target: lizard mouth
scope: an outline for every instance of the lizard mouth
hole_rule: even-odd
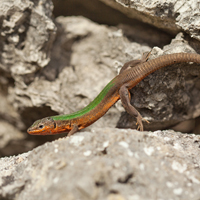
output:
[[[32,128],[28,128],[27,130],[28,134],[34,135],[37,134],[38,131]]]
[[[30,128],[27,129],[28,134],[35,135],[42,135],[42,134],[45,130],[38,129],[34,129],[30,127]]]

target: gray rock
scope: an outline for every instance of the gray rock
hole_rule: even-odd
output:
[[[127,13],[131,16],[174,33],[179,32],[180,28],[196,39],[192,39],[183,33],[179,33],[169,44],[171,36],[153,28],[136,22],[133,27],[122,24],[117,27],[111,27],[95,23],[83,17],[59,17],[52,21],[51,15],[53,7],[51,1],[40,0],[36,1],[0,1],[0,32],[1,36],[0,45],[0,128],[0,155],[19,153],[24,146],[25,152],[34,146],[33,142],[28,141],[22,133],[34,120],[50,115],[71,113],[82,108],[92,101],[108,82],[116,75],[119,68],[126,62],[133,59],[139,59],[143,53],[152,50],[150,59],[166,54],[181,52],[199,52],[198,19],[197,5],[191,12],[188,1],[182,6],[181,2],[158,2],[146,1],[144,6],[141,1],[129,1],[131,8],[126,8],[117,2],[106,1],[119,8],[121,12]],[[199,187],[200,183],[200,137],[198,136],[171,131],[139,132],[132,130],[123,130],[105,127],[115,127],[123,109],[119,102],[110,109],[108,113],[93,126],[105,128],[99,129],[89,127],[88,132],[81,132],[69,138],[63,138],[36,148],[29,152],[12,157],[0,158],[0,199],[32,200],[59,199],[88,199],[111,200],[169,199],[180,200],[189,199],[198,200],[200,195]],[[194,119],[200,115],[199,94],[199,80],[200,66],[186,63],[164,68],[147,77],[132,90],[133,95],[131,103],[136,106],[143,116],[151,122],[149,126],[145,126],[146,129],[152,129],[166,128],[186,120],[191,128],[186,130],[194,129]],[[118,127],[128,127],[135,128],[135,119],[124,113],[118,123]],[[46,137],[37,137],[40,142]],[[177,6],[181,9],[173,9],[173,5]],[[181,123],[176,130],[183,128]],[[198,4],[193,1],[193,7]]]
[[[51,47],[55,33],[56,28],[51,18],[51,14],[53,6],[51,1],[42,0],[38,0],[34,2],[30,1],[23,1],[21,0],[17,1],[11,0],[13,1],[2,1],[0,7],[1,31],[1,47],[0,51],[2,55],[0,69],[3,69],[4,71],[12,73],[12,75],[24,75],[35,72],[39,68],[46,66],[49,61],[49,51]]]
[[[198,77],[200,72],[199,64],[194,64],[182,63],[177,65],[172,66],[168,66],[157,71],[147,77],[131,90],[132,94],[132,102],[145,119],[152,123],[149,124],[145,123],[145,127],[149,130],[166,129],[167,127],[171,127],[182,121],[197,118],[200,114],[200,104],[199,100],[200,98],[199,85],[199,81]],[[158,56],[159,55],[178,52],[187,52],[194,53],[196,48],[192,44],[192,42],[185,40],[183,34],[181,33],[168,45],[164,46],[163,50],[157,48],[153,48],[150,59]],[[118,123],[117,127],[124,128],[136,128],[136,124],[132,117],[125,112],[121,117]],[[194,131],[194,125],[189,131]]]
[[[9,141],[10,143],[10,139],[15,140],[21,139],[24,138],[24,135],[16,128],[7,122],[3,121],[0,121],[0,125],[2,128],[0,130],[0,139],[1,137],[0,145],[0,149],[4,148],[8,143]],[[4,133],[8,132],[7,133],[7,134]]]
[[[53,7],[51,1],[30,1],[0,1],[0,22],[1,37],[0,48],[1,53],[0,62],[0,109],[1,129],[8,128],[0,134],[6,139],[3,143],[2,148],[9,143],[6,133],[12,130],[26,134],[26,129],[35,120],[46,116],[71,113],[82,108],[92,101],[109,81],[116,75],[119,68],[126,62],[133,59],[139,59],[143,53],[151,50],[153,46],[157,45],[161,48],[153,48],[150,59],[166,53],[183,52],[199,52],[199,42],[180,33],[169,45],[170,35],[136,22],[133,27],[122,24],[117,27],[112,27],[97,24],[83,17],[62,17],[52,20],[51,15]],[[199,73],[199,66],[195,65],[185,64],[166,68],[155,73],[148,77],[132,90],[132,103],[150,123],[145,129],[150,130],[164,129],[186,120],[190,122],[190,129],[184,129],[189,132],[194,130],[194,118],[200,115],[199,106],[199,85],[197,77]],[[118,127],[128,127],[135,128],[135,119],[125,114],[120,118],[122,107],[120,102],[111,108],[107,114],[92,126],[97,127],[115,127],[118,121]],[[20,140],[27,137],[17,137],[13,140]],[[174,27],[176,33],[177,29],[175,24],[170,24]],[[155,10],[156,4],[152,4]],[[162,25],[167,26],[167,22]]]
[[[22,133],[27,127],[24,120],[24,115],[18,111],[20,102],[17,101],[18,92],[19,88],[26,88],[34,78],[37,71],[47,65],[50,59],[50,51],[56,32],[56,27],[51,18],[53,6],[52,1],[40,0],[33,1],[25,0],[27,1],[21,0],[17,1],[13,0],[6,0],[4,1],[0,1],[0,65],[0,122],[1,136],[0,155],[4,154],[5,147],[15,141],[24,140],[26,135],[22,136]],[[7,152],[13,152],[13,146],[9,151],[7,148]],[[17,149],[21,149],[22,145],[18,145]],[[30,98],[26,96],[26,102]],[[20,151],[15,150],[15,154]],[[29,112],[29,118],[31,117]]]
[[[102,25],[100,26],[82,17],[60,17],[56,19],[58,28],[57,38],[54,44],[51,55],[51,60],[49,64],[33,82],[27,88],[14,88],[17,93],[13,100],[20,110],[24,110],[23,113],[30,112],[26,107],[41,107],[44,105],[48,106],[53,110],[61,114],[71,113],[81,109],[93,100],[103,88],[113,77],[117,75],[117,68],[120,68],[123,64],[125,62],[132,59],[139,59],[144,52],[150,51],[150,47],[143,45],[143,46],[136,43],[130,43],[127,39],[125,34],[123,34],[123,30],[127,32],[133,31],[130,26],[122,29],[110,28]],[[114,127],[119,119],[121,107],[119,106],[111,108],[108,114],[94,124],[93,126],[100,127]],[[39,112],[35,118],[36,119],[41,118],[41,112]],[[161,38],[160,34],[155,32],[156,38]],[[121,53],[125,51],[125,55]]]
[[[0,198],[10,198],[23,200],[28,199],[32,200],[59,199],[131,199],[163,199],[186,200],[191,199],[195,200],[199,199],[200,193],[199,187],[200,183],[200,173],[199,169],[200,165],[200,137],[195,135],[183,134],[172,131],[140,132],[132,130],[123,130],[117,129],[106,128],[102,129],[93,129],[92,132],[81,132],[69,138],[65,138],[49,143],[44,144],[30,152],[13,157],[5,158],[0,159]]]
[[[57,19],[59,39],[55,41],[52,51],[52,58],[50,63],[32,83],[25,88],[16,87],[17,95],[13,99],[20,110],[24,110],[24,113],[29,112],[25,107],[40,107],[44,105],[48,106],[54,111],[61,114],[71,113],[81,109],[94,99],[103,88],[117,73],[116,66],[120,66],[128,60],[135,59],[139,59],[144,52],[150,51],[150,48],[144,45],[143,46],[128,41],[122,31],[119,29],[108,28],[104,26],[100,26],[82,17],[59,17]],[[179,68],[169,67],[154,73],[155,80],[151,79],[152,75],[149,76],[131,91],[134,95],[132,102],[147,120],[155,122],[145,128],[155,130],[159,128],[165,128],[175,125],[179,122],[199,116],[200,112],[198,108],[199,102],[199,92],[195,85],[200,68],[195,64],[193,66],[186,64],[181,64]],[[191,47],[190,40],[180,34],[169,44],[162,49],[154,48],[151,58],[167,53],[184,52],[195,52],[195,49]],[[114,106],[107,115],[95,123],[93,126],[100,127],[114,127],[119,118],[121,108],[118,103],[118,106]],[[126,114],[122,116],[117,126],[125,128],[136,128],[134,118]],[[35,119],[43,117],[37,114]],[[188,85],[186,88],[187,83],[183,79],[187,79]],[[172,79],[167,79],[169,75]],[[120,54],[124,52],[127,54]],[[79,42],[76,42],[77,38]]]
[[[116,0],[118,1],[112,0],[100,0],[108,5],[114,8],[119,10],[128,16],[150,24],[155,26],[161,29],[165,29],[170,33],[178,33],[181,29],[190,34],[192,38],[197,38],[195,39],[200,40],[199,31],[199,26],[200,20],[199,16],[200,10],[198,1],[189,0],[175,0],[177,1],[172,0],[166,1],[158,0],[154,1],[150,0],[145,1],[141,0]]]

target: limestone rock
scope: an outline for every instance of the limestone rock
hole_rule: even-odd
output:
[[[127,15],[138,19],[170,32],[169,34],[139,22],[111,26],[95,23],[84,17],[59,17],[53,20],[52,15],[53,6],[51,1],[41,0],[22,0],[14,1],[0,1],[0,118],[0,156],[15,154],[31,149],[37,144],[45,141],[47,137],[27,136],[26,129],[34,120],[51,115],[72,113],[82,108],[94,99],[103,88],[117,73],[124,63],[133,59],[140,59],[143,53],[152,50],[150,59],[166,54],[181,52],[199,53],[199,37],[198,32],[199,16],[198,5],[196,1],[118,1],[105,1]],[[69,138],[65,138],[41,145],[33,150],[19,155],[0,159],[0,199],[33,200],[58,199],[80,200],[88,199],[110,200],[119,199],[182,199],[199,199],[200,171],[200,137],[192,134],[183,134],[173,131],[139,132],[135,130],[107,128],[105,127],[115,127],[123,109],[119,102],[110,109],[108,113],[92,126],[101,127],[101,129],[89,127],[87,132],[80,132]],[[164,68],[148,76],[130,91],[133,93],[131,102],[141,113],[143,117],[152,123],[144,128],[155,130],[168,128],[186,120],[189,125],[184,130],[194,130],[194,119],[197,118],[197,130],[200,113],[200,89],[199,82],[200,66],[194,63],[184,63]],[[135,128],[135,119],[124,113],[118,123],[118,127],[129,128]],[[175,130],[182,130],[185,125],[179,124]],[[114,14],[110,14],[109,24],[114,17],[117,22]],[[172,34],[176,36],[171,42]],[[181,29],[184,33],[178,33]]]
[[[200,10],[198,1],[188,0],[167,0],[169,1],[157,0],[154,1],[150,0],[136,0],[138,1],[132,0],[100,0],[108,5],[113,7],[119,10],[127,15],[127,16],[138,19],[143,22],[151,24],[159,28],[163,29],[168,30],[169,33],[177,33],[182,29],[196,39],[200,40],[199,31],[200,17]]]
[[[44,144],[30,152],[13,157],[5,158],[0,158],[0,198],[9,199],[24,200],[28,199],[33,200],[44,200],[49,199],[53,200],[62,199],[67,199],[71,200],[78,199],[95,199],[99,200],[110,199],[167,199],[186,200],[190,199],[197,200],[200,195],[199,184],[200,186],[200,137],[193,134],[183,134],[172,131],[140,132],[133,130],[123,130],[117,129],[105,128],[103,129],[93,129],[92,132],[85,132],[79,133],[69,138],[65,138],[49,143]]]
[[[199,83],[199,79],[200,69],[199,64],[182,63],[177,65],[168,66],[157,71],[147,77],[131,90],[132,94],[132,103],[138,110],[142,115],[146,119],[153,123],[148,124],[144,122],[146,129],[151,130],[164,129],[168,127],[171,127],[182,121],[186,121],[190,119],[194,119],[200,115],[200,104],[199,100],[200,98]],[[188,41],[184,39],[184,35],[180,33],[169,45],[164,46],[163,50],[156,48],[153,49],[151,54],[150,59],[156,56],[170,53],[187,52],[194,53],[196,48],[191,39]],[[121,128],[137,128],[133,117],[125,113],[120,119],[117,126]],[[194,131],[194,125],[189,131]]]
[[[21,0],[17,1],[11,0],[13,1],[2,1],[0,7],[1,30],[0,34],[1,36],[1,47],[0,51],[2,55],[0,64],[0,68],[9,73],[11,73],[14,75],[23,75],[31,73],[36,71],[40,68],[44,67],[49,61],[49,52],[55,33],[56,28],[54,24],[51,19],[51,12],[53,8],[51,1],[42,0],[38,0],[34,2],[28,0],[24,1]]]
[[[1,36],[0,49],[1,53],[0,62],[0,94],[1,98],[0,105],[0,113],[1,125],[9,123],[11,125],[7,131],[16,129],[20,132],[26,133],[26,128],[32,124],[37,119],[51,115],[72,113],[82,108],[92,101],[109,81],[116,76],[119,69],[126,62],[133,59],[139,59],[143,53],[153,49],[150,59],[166,53],[183,52],[195,52],[199,53],[199,42],[181,33],[169,44],[171,36],[157,29],[137,23],[128,26],[123,24],[115,27],[97,24],[83,17],[59,17],[54,20],[51,18],[53,8],[51,1],[40,0],[36,1],[22,1],[0,1]],[[175,125],[179,122],[186,120],[188,122],[199,116],[199,85],[198,81],[199,69],[197,65],[183,64],[161,70],[148,77],[132,90],[133,95],[132,103],[151,124],[145,128],[154,130],[168,128]],[[135,128],[135,119],[126,114],[122,116],[119,122],[118,120],[123,110],[120,102],[111,108],[106,115],[93,125],[93,127],[115,127],[118,122],[118,127],[128,127]],[[8,138],[5,130],[2,138]],[[4,144],[9,144],[9,141],[5,140]],[[156,44],[160,48],[153,48]],[[179,29],[174,28],[175,32]],[[195,123],[193,120],[190,125]],[[136,2],[132,2],[132,6]],[[16,137],[20,140],[21,137]]]

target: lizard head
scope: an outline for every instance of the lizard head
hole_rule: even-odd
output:
[[[55,121],[50,117],[46,117],[46,118],[41,119],[34,122],[33,125],[29,128],[28,128],[27,132],[32,135],[49,135],[54,134],[56,127],[57,126]]]
[[[67,133],[72,129],[70,121],[66,120],[54,119],[58,116],[51,116],[53,117],[48,117],[35,121],[31,127],[29,128],[28,128],[27,132],[32,135],[52,135],[62,133]]]

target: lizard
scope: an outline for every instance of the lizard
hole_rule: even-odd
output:
[[[150,52],[143,55],[141,60],[133,60],[128,62],[124,64],[118,75],[110,81],[93,101],[89,105],[85,107],[81,110],[71,114],[46,117],[42,119],[35,121],[31,127],[26,131],[30,134],[35,135],[52,135],[66,132],[70,136],[82,129],[90,125],[96,121],[104,115],[109,109],[113,105],[120,99],[125,110],[137,120],[138,130],[142,131],[144,130],[142,121],[144,120],[141,115],[136,109],[130,102],[130,90],[135,86],[143,79],[150,74],[159,69],[172,64],[179,63],[191,62],[200,63],[200,55],[193,53],[181,53],[167,54],[151,60],[148,60],[149,56],[151,52]]]

